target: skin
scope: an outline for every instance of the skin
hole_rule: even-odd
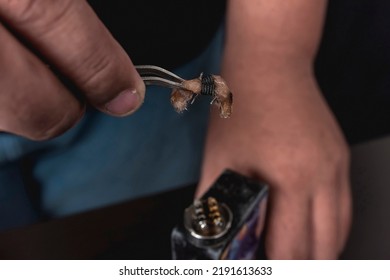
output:
[[[266,181],[270,186],[269,206],[266,228],[266,254],[271,259],[333,259],[338,257],[345,244],[351,222],[351,202],[349,177],[349,152],[341,132],[333,116],[322,98],[313,75],[313,62],[320,38],[326,6],[326,1],[294,0],[287,1],[281,0],[230,0],[228,9],[226,47],[224,57],[222,75],[234,94],[233,114],[230,119],[220,119],[217,112],[213,112],[209,128],[204,156],[202,176],[197,195],[201,195],[225,168],[230,168],[252,177]]]
[[[0,0],[0,59],[1,63],[0,74],[0,131],[6,131],[36,140],[48,139],[58,135],[70,128],[83,116],[85,103],[77,100],[71,92],[61,84],[55,75],[50,71],[50,67],[54,67],[75,84],[81,91],[86,101],[108,114],[119,116],[130,114],[142,104],[145,92],[145,86],[126,53],[113,38],[85,1],[67,0],[56,1],[46,0]],[[21,42],[25,42],[39,53],[39,57]],[[22,39],[17,41],[15,34]]]
[[[269,258],[277,259],[336,258],[344,246],[350,223],[350,193],[348,177],[349,159],[348,149],[339,128],[321,96],[312,73],[312,65],[320,37],[326,1],[298,0],[230,0],[227,18],[227,34],[222,75],[234,94],[234,111],[230,119],[220,119],[216,109],[212,114],[205,153],[201,181],[196,195],[202,195],[224,168],[231,168],[244,174],[267,181],[271,185],[266,231],[266,250]],[[20,135],[37,140],[48,139],[60,134],[74,125],[82,116],[87,102],[106,113],[117,116],[129,115],[140,107],[144,98],[145,88],[129,57],[109,33],[85,1],[67,0],[0,0],[0,130]],[[76,85],[84,95],[80,102],[58,79],[52,72],[53,67]]]

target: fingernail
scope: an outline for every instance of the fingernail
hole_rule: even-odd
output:
[[[122,92],[116,97],[108,103],[107,103],[105,107],[108,112],[112,114],[121,116],[122,115],[126,115],[131,113],[137,109],[140,106],[141,100],[136,90],[134,89],[127,89]]]

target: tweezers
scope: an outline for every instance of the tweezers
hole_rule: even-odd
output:
[[[182,84],[185,80],[177,75],[161,67],[152,65],[137,65],[135,67],[138,72],[146,85],[154,85],[166,87],[176,89],[180,89],[187,90]]]
[[[188,81],[169,71],[161,67],[153,65],[137,65],[135,67],[138,72],[146,85],[154,85],[166,87],[174,89],[179,89],[189,91],[189,89],[182,83]],[[202,72],[199,77],[199,80],[201,84],[201,88],[200,92],[191,92],[194,94],[206,95],[210,96],[214,95],[215,86],[214,82],[214,78],[210,75],[205,75],[204,76]]]

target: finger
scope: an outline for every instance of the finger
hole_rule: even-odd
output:
[[[349,231],[351,220],[351,208],[350,189],[349,178],[343,170],[339,170],[339,173],[334,182],[327,185],[320,189],[321,191],[314,198],[313,216],[314,222],[314,256],[318,259],[337,259],[341,253],[346,242]]]
[[[319,259],[337,259],[339,252],[339,239],[341,234],[340,230],[341,226],[340,221],[340,207],[338,195],[335,188],[332,186],[324,186],[314,199],[313,215],[314,231],[314,244],[313,248],[314,252],[314,258]]]
[[[351,203],[349,191],[349,183],[346,178],[338,181],[343,183],[338,185],[336,189],[340,191],[335,191],[333,187],[323,188],[321,192],[315,198],[313,216],[315,225],[314,228],[314,236],[315,240],[314,253],[316,259],[337,259],[345,245],[348,236],[351,220]]]
[[[0,131],[7,131],[33,139],[38,140],[46,139],[57,135],[61,133],[72,126],[81,118],[84,108],[61,84],[41,61],[25,48],[0,24],[0,90]]]
[[[311,206],[310,200],[302,194],[288,193],[278,190],[272,189],[269,198],[269,206],[267,219],[266,244],[265,243],[266,254],[269,259],[306,259],[311,258],[311,248],[312,242],[311,235],[312,233]]]
[[[13,29],[32,44],[36,50],[60,71],[74,82],[85,94],[89,102],[101,110],[114,115],[126,115],[137,109],[144,100],[145,86],[126,53],[113,38],[85,1],[75,0],[59,0],[55,1],[49,0],[22,0],[16,1],[0,0],[0,15],[7,23]]]
[[[340,217],[341,232],[339,242],[339,254],[341,254],[345,247],[348,239],[352,223],[352,215],[353,217],[352,210],[352,203],[351,186],[348,175],[342,180],[342,186],[340,193],[340,197],[339,202],[341,206]]]

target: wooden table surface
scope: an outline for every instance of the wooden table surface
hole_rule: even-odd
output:
[[[0,259],[171,259],[170,246],[170,234],[172,229],[182,217],[183,211],[192,201],[194,186],[190,186],[165,193],[120,204],[29,226],[11,230],[0,233]]]

